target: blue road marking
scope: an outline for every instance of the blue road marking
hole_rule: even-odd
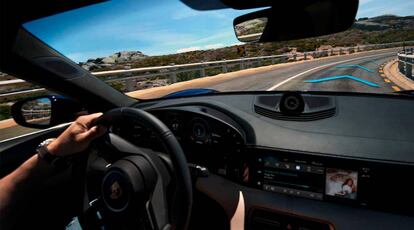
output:
[[[359,65],[339,65],[334,68],[359,68],[372,73],[373,72],[375,72],[371,70],[366,67]]]
[[[377,88],[381,87],[379,85],[363,79],[356,77],[355,77],[351,75],[341,75],[339,76],[335,76],[323,78],[310,80],[305,80],[305,82],[310,83],[317,83],[334,80],[343,79],[351,79],[362,83],[372,87],[377,87]]]

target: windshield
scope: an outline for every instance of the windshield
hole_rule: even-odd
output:
[[[410,46],[414,44],[414,12],[414,2],[403,0],[361,0],[354,26],[346,31],[335,34],[312,38],[290,41],[267,43],[243,43],[237,40],[233,27],[233,21],[236,17],[256,10],[241,10],[227,9],[208,11],[195,11],[179,1],[112,1],[91,6],[30,22],[24,25],[26,29],[45,42],[118,90],[138,98],[159,98],[178,91],[193,89],[212,89],[198,92],[259,91],[283,90],[387,93],[414,88],[411,69],[396,61],[398,53],[409,56]]]

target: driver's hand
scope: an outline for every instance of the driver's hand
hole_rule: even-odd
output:
[[[97,113],[78,117],[75,122],[70,125],[59,137],[47,146],[48,151],[52,154],[61,157],[69,156],[69,155],[81,152],[87,149],[91,141],[103,135],[107,131],[106,127],[102,126],[95,126],[91,127],[93,121],[103,114],[101,113]]]

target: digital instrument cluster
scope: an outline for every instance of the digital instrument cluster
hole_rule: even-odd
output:
[[[228,170],[238,170],[241,159],[241,152],[245,145],[245,134],[238,124],[226,115],[216,110],[209,108],[197,106],[190,106],[186,107],[182,107],[154,110],[150,112],[163,122],[173,133],[181,145],[189,163],[194,163],[207,167],[211,172],[228,176],[235,173]],[[146,127],[138,121],[127,121],[112,128],[112,131],[138,146],[152,149],[160,152],[164,152],[162,143],[149,127]]]

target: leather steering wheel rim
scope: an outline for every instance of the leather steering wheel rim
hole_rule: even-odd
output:
[[[108,126],[110,125],[126,119],[133,119],[146,126],[156,133],[160,139],[164,144],[172,164],[176,188],[176,193],[177,199],[174,200],[180,202],[178,210],[173,210],[180,213],[174,213],[175,224],[176,229],[187,229],[189,224],[190,217],[193,199],[191,178],[186,158],[182,149],[176,138],[167,126],[161,121],[153,115],[140,109],[124,107],[113,109],[105,113],[95,121],[93,125],[103,125]]]

